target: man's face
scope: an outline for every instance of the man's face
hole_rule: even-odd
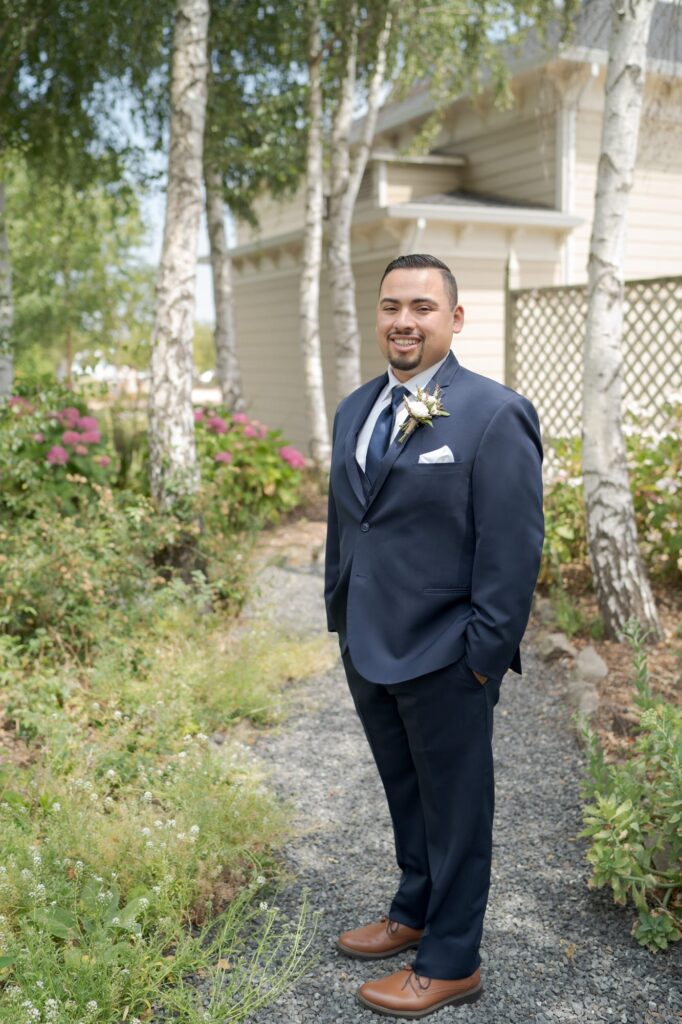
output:
[[[382,283],[377,310],[376,331],[380,349],[393,369],[398,380],[404,381],[435,364],[446,356],[450,349],[452,334],[461,332],[465,312],[460,305],[451,310],[444,278],[438,268],[416,268],[412,269],[397,269],[389,273]]]

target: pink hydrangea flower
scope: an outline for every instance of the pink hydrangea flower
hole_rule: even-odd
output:
[[[249,420],[248,416],[244,413],[234,413],[232,416],[233,421],[238,424],[244,425],[248,424]]]
[[[71,430],[66,430],[62,435],[62,440],[64,444],[69,445],[73,445],[78,444],[82,441],[81,435],[77,431]]]
[[[212,416],[207,421],[208,428],[213,432],[217,434],[225,434],[227,431],[227,424],[225,420],[219,416]]]
[[[58,419],[64,424],[72,429],[76,427],[80,418],[80,413],[78,409],[74,407],[66,407],[58,413]]]
[[[259,428],[259,437],[261,438],[265,438],[267,434],[268,430],[268,429],[265,425],[261,425]]]
[[[278,455],[294,469],[301,469],[305,467],[306,463],[305,457],[296,449],[290,446],[284,446],[278,450]]]
[[[8,407],[13,409],[18,414],[30,413],[34,411],[34,408],[28,400],[22,396],[12,396],[7,400]]]
[[[204,409],[196,409],[193,414],[195,423],[201,422],[204,419],[205,413]]]
[[[221,451],[216,454],[214,458],[216,462],[224,464],[228,464],[232,461],[233,457],[231,452],[225,451]]]
[[[80,439],[85,444],[96,444],[100,442],[101,436],[99,429],[90,429],[83,432]]]
[[[78,455],[88,455],[88,449],[85,444],[77,444],[74,448],[74,453]]]
[[[259,436],[259,432],[255,427],[251,425],[247,425],[244,429],[244,433],[246,437],[254,438]]]
[[[44,441],[45,440],[44,435],[42,432],[36,432],[33,436],[34,441],[39,443]]]
[[[84,431],[99,431],[99,425],[97,419],[94,417],[86,415],[79,418],[77,424],[78,428]]]
[[[110,457],[106,455],[101,455],[95,460],[98,465],[105,468],[109,466],[111,461]]]
[[[67,463],[69,456],[67,451],[61,446],[56,445],[51,448],[46,457],[49,464],[54,465],[63,465]]]

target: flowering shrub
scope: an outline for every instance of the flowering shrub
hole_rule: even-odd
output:
[[[65,512],[73,511],[93,495],[81,486],[84,481],[105,484],[111,479],[114,466],[111,455],[103,439],[99,422],[72,395],[55,392],[42,392],[32,400],[22,396],[12,396],[0,410],[0,509],[20,511],[35,498],[49,494]]]
[[[206,515],[220,517],[224,528],[248,529],[277,519],[281,513],[294,507],[297,502],[302,470],[306,467],[305,457],[293,447],[285,444],[279,431],[268,429],[265,425],[243,413],[228,414],[221,410],[195,409],[197,449],[201,460],[201,475],[206,489],[205,502]]]
[[[641,552],[653,577],[674,578],[682,571],[682,533],[679,522],[680,496],[682,492],[682,454],[679,444],[679,432],[682,421],[682,396],[671,395],[664,407],[668,416],[667,427],[662,431],[653,430],[640,407],[632,402],[626,409],[623,428],[626,444],[629,473]],[[588,557],[586,537],[580,439],[574,438],[554,441],[552,456],[556,466],[548,476],[545,489],[545,540],[540,578],[543,583],[554,579],[559,564],[586,563]]]
[[[108,628],[116,618],[125,631],[127,615],[155,589],[158,580],[152,557],[172,532],[172,520],[155,515],[151,505],[142,498],[121,507],[116,504],[109,489],[84,482],[72,485],[92,493],[77,515],[63,516],[48,501],[32,506],[33,515],[26,517],[19,528],[0,529],[0,636],[4,633],[26,640],[37,636],[75,654],[83,654],[91,648],[100,630]]]

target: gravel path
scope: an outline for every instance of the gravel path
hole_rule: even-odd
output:
[[[496,808],[492,882],[481,951],[485,995],[476,1005],[444,1009],[431,1020],[484,1024],[575,1024],[592,1021],[665,1024],[682,1021],[679,951],[655,956],[637,946],[628,934],[633,913],[613,906],[608,891],[589,892],[583,840],[574,839],[581,827],[578,783],[583,761],[569,723],[560,670],[546,668],[532,654],[532,636],[524,644],[524,677],[510,673],[505,679],[495,719]],[[345,959],[333,947],[337,933],[383,915],[399,878],[392,847],[392,831],[380,782],[352,704],[340,661],[334,669],[296,688],[295,709],[279,732],[263,736],[253,749],[269,770],[271,786],[296,807],[297,836],[283,852],[292,880],[277,900],[282,912],[295,918],[304,888],[310,891],[311,906],[323,912],[316,941],[319,960],[313,970],[276,1004],[253,1016],[253,1024],[365,1024],[382,1019],[357,1006],[353,992],[361,982],[409,963],[409,953],[374,965]],[[325,629],[319,567],[268,567],[259,575],[260,589],[253,611],[276,616],[276,622],[304,635]]]

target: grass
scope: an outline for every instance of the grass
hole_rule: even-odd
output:
[[[273,851],[287,833],[287,813],[269,794],[246,746],[237,742],[233,726],[240,721],[259,727],[278,721],[286,709],[284,684],[319,669],[330,657],[328,637],[302,642],[260,623],[236,635],[227,613],[208,613],[188,588],[174,586],[158,592],[154,613],[128,635],[112,635],[91,664],[35,659],[6,637],[0,639],[0,706],[4,709],[6,764],[0,767],[0,1023],[68,1024],[146,1020],[161,1005],[181,1020],[241,1021],[305,970],[315,922],[305,904],[293,932],[280,923],[276,910],[261,907],[277,875]],[[190,976],[199,974],[208,1009],[200,1004]]]

